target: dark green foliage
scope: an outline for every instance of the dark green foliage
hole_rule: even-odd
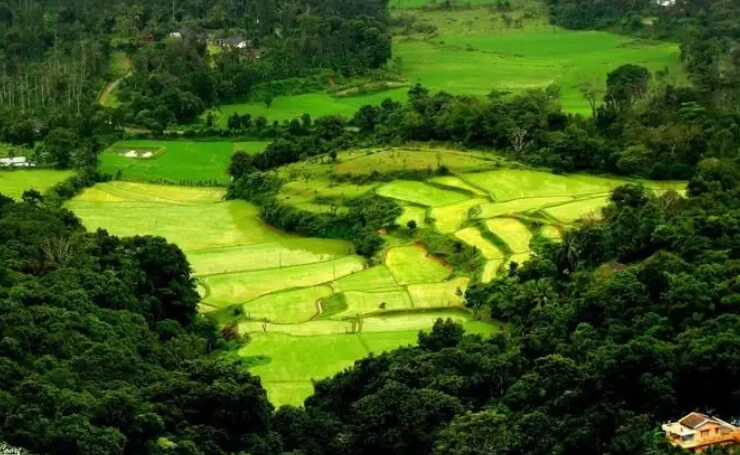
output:
[[[350,240],[355,243],[357,253],[367,257],[373,256],[384,243],[377,231],[382,228],[387,228],[395,226],[395,219],[403,213],[401,207],[392,200],[372,194],[368,194],[347,202],[347,211],[338,213],[315,213],[279,203],[273,199],[266,199],[260,213],[262,219],[268,223],[285,230],[309,236]]]
[[[266,200],[275,194],[283,184],[283,180],[276,175],[268,172],[253,171],[240,176],[230,185],[226,195],[226,199],[243,199],[259,203]],[[239,163],[239,154],[235,154],[230,170],[236,172],[234,163]]]
[[[160,238],[142,237],[121,240],[102,231],[87,234],[70,211],[40,208],[34,200],[16,204],[0,197],[0,417],[0,441],[39,454],[100,455],[274,453],[279,451],[279,441],[269,434],[272,409],[258,380],[239,368],[208,360],[208,354],[218,344],[214,325],[196,313],[197,295],[183,253]]]
[[[605,97],[605,102],[608,108],[616,111],[629,109],[637,99],[643,97],[647,91],[650,80],[650,75],[647,69],[636,65],[629,64],[623,65],[607,74],[607,91]]]

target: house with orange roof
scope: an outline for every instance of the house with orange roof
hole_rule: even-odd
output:
[[[669,441],[674,445],[690,451],[700,452],[714,446],[724,446],[740,444],[740,428],[719,418],[698,412],[692,412],[675,422],[666,423],[661,427]]]

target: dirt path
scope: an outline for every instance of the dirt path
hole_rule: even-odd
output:
[[[118,79],[114,81],[107,84],[106,85],[98,98],[98,104],[105,106],[107,103],[113,90],[115,89],[126,76]]]
[[[323,312],[323,304],[321,299],[319,299],[315,301],[316,309],[316,314],[310,319],[314,320],[318,319]]]

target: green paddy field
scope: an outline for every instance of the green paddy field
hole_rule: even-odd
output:
[[[67,170],[45,169],[0,169],[0,194],[19,200],[25,190],[34,189],[42,193],[57,184],[73,176],[75,171]]]
[[[267,145],[267,142],[228,142],[182,141],[132,140],[117,142],[100,154],[100,172],[128,180],[173,184],[209,183],[221,185],[228,185],[229,177],[226,171],[233,153],[240,150],[250,154],[262,152]]]

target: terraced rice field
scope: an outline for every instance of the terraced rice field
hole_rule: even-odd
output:
[[[515,218],[500,217],[487,220],[485,224],[488,230],[500,238],[503,242],[507,244],[512,252],[517,253],[525,252],[530,250],[530,242],[532,238],[532,234],[528,226]]]
[[[415,181],[396,180],[379,187],[376,191],[379,195],[401,200],[425,206],[436,206],[452,204],[466,200],[467,196],[463,192],[443,189],[423,182]]]
[[[442,281],[450,275],[451,271],[441,260],[428,256],[426,249],[421,246],[406,246],[390,248],[386,253],[385,263],[389,269],[395,281],[399,284],[403,285],[421,283],[434,283]]]
[[[600,208],[607,204],[608,200],[607,196],[598,197],[580,200],[560,205],[545,209],[544,212],[555,219],[563,223],[571,223],[580,218],[584,217],[595,218],[597,219],[601,217]]]
[[[334,374],[371,352],[377,353],[415,342],[418,331],[428,329],[439,316],[450,317],[477,333],[491,333],[496,326],[473,321],[470,313],[461,308],[469,277],[451,277],[451,269],[418,245],[390,248],[382,264],[369,268],[347,242],[288,235],[262,223],[257,216],[258,208],[243,201],[222,201],[224,190],[219,188],[167,186],[135,182],[115,181],[95,185],[67,203],[89,229],[103,228],[117,235],[159,235],[180,246],[190,261],[202,295],[201,309],[221,322],[238,320],[240,333],[249,334],[251,341],[239,352],[260,376],[274,404],[300,404],[312,391],[312,381]]]
[[[58,183],[63,181],[73,176],[75,171],[65,170],[39,169],[17,169],[13,170],[0,170],[0,194],[19,200],[25,190],[34,189],[43,194],[47,190]]]
[[[477,197],[452,204],[436,207],[431,210],[431,216],[435,221],[436,228],[442,233],[450,233],[454,232],[460,228],[464,222],[470,218],[471,210],[485,203],[489,200]]]

